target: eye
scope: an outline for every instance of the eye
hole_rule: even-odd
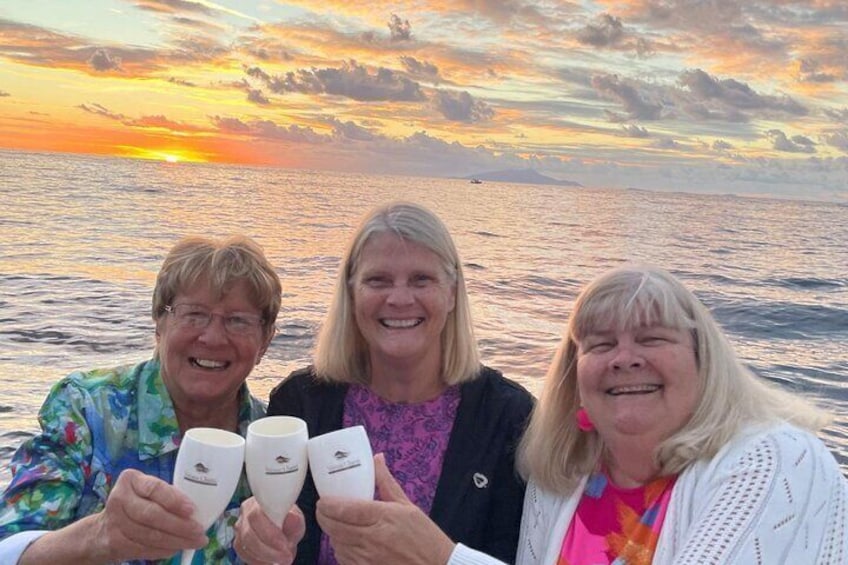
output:
[[[603,338],[591,338],[584,341],[580,348],[585,353],[602,353],[611,350],[615,345],[614,340]]]
[[[676,333],[672,330],[664,328],[651,328],[638,335],[638,342],[647,346],[658,345],[662,345],[675,342]]]
[[[416,287],[425,287],[436,282],[436,278],[431,275],[427,274],[417,274],[412,277],[412,285]]]
[[[235,314],[227,317],[226,321],[227,325],[234,329],[245,329],[251,327],[254,321],[246,316]]]
[[[641,342],[648,345],[653,344],[658,344],[665,343],[669,340],[662,336],[646,336],[640,339]]]
[[[186,322],[193,325],[205,325],[211,317],[209,312],[199,307],[193,306],[186,306],[180,314],[180,317]]]
[[[364,277],[363,284],[368,287],[375,289],[382,289],[390,287],[392,284],[391,280],[388,277],[380,275],[375,275],[371,276]]]

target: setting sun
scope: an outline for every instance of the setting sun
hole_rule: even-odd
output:
[[[172,155],[164,155],[164,160],[169,163],[177,163],[180,159],[176,156]]]

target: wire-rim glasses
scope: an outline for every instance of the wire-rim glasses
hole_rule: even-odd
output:
[[[185,328],[199,331],[207,328],[215,317],[221,317],[226,332],[231,335],[240,336],[255,335],[261,329],[265,318],[255,314],[239,312],[234,312],[226,314],[218,314],[212,312],[204,306],[193,304],[165,305],[164,310],[173,316],[178,325]]]

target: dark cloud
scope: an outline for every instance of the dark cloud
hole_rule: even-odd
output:
[[[575,37],[580,44],[598,48],[611,49],[619,51],[632,51],[640,57],[646,57],[651,55],[655,52],[655,48],[649,40],[643,37],[637,37],[632,33],[625,30],[624,23],[620,18],[607,13],[603,13],[597,16],[594,22],[588,24],[577,31]]]
[[[216,116],[210,117],[210,119],[214,126],[224,133],[249,134],[251,131],[251,127],[244,122],[236,118],[229,118]]]
[[[749,116],[738,109],[725,105],[712,104],[712,106],[706,103],[698,101],[694,102],[685,99],[680,106],[682,111],[687,115],[696,119],[706,121],[722,121],[732,123],[745,123],[750,120]]]
[[[848,108],[844,108],[842,109],[825,109],[824,112],[825,115],[839,122],[848,123]]]
[[[417,78],[423,78],[431,80],[439,80],[439,70],[437,66],[431,63],[420,61],[413,57],[409,56],[401,56],[400,60],[407,73]]]
[[[644,99],[640,93],[635,83],[620,78],[616,75],[599,75],[592,78],[591,84],[599,94],[607,98],[615,99],[623,105],[628,119],[639,120],[660,120],[663,116],[663,105],[657,101]]]
[[[339,68],[314,69],[287,73],[281,76],[271,76],[257,67],[245,70],[249,76],[262,80],[271,91],[277,94],[292,92],[308,94],[327,94],[347,97],[359,101],[423,101],[425,96],[419,84],[390,69],[380,67],[372,75],[365,66],[349,60]]]
[[[387,25],[390,31],[390,38],[392,42],[407,41],[412,40],[411,30],[411,26],[408,20],[403,20],[395,14],[392,14],[390,20]]]
[[[807,137],[800,135],[796,135],[790,138],[781,130],[773,129],[766,132],[766,136],[772,140],[773,148],[782,152],[799,153],[816,153],[815,143]]]
[[[263,61],[281,61],[286,62],[294,60],[292,56],[287,50],[279,47],[260,46],[252,46],[247,48],[247,52],[252,56]]]
[[[0,90],[0,97],[8,97],[12,95],[8,92]]]
[[[834,131],[829,133],[825,133],[822,137],[825,143],[847,154],[848,154],[848,128],[840,131]]]
[[[91,67],[98,71],[103,72],[111,70],[121,70],[121,57],[111,55],[108,50],[100,48],[94,51],[87,61]]]
[[[209,131],[196,126],[172,120],[163,115],[148,115],[132,120],[124,120],[125,125],[136,127],[154,128],[167,129],[171,131],[186,132],[192,132]]]
[[[370,130],[364,127],[358,125],[352,121],[343,122],[335,118],[331,118],[326,121],[332,126],[334,137],[355,141],[373,141],[378,138],[383,138]]]
[[[102,116],[111,119],[119,121],[123,121],[126,119],[123,114],[112,112],[105,107],[97,103],[87,104],[82,104],[76,106],[86,112]]]
[[[222,133],[245,135],[270,140],[312,144],[326,143],[330,138],[317,133],[311,128],[294,125],[280,126],[270,120],[257,120],[246,122],[236,118],[224,118],[216,116],[210,118],[213,125]]]
[[[172,120],[164,115],[145,115],[138,118],[131,118],[123,114],[114,112],[100,104],[94,103],[90,104],[81,104],[76,107],[86,112],[117,121],[126,126],[140,128],[155,128],[181,132],[195,132],[208,131],[196,126]]]
[[[248,89],[247,100],[253,103],[260,105],[266,105],[270,104],[270,100],[264,95],[261,89],[252,89]]]
[[[769,96],[759,94],[746,84],[734,79],[718,79],[699,69],[682,72],[679,82],[688,94],[684,101],[686,110],[693,115],[705,119],[721,119],[732,122],[748,121],[748,115],[743,111],[776,112],[799,116],[808,114],[807,108],[788,96]]]
[[[577,33],[577,39],[580,43],[597,47],[603,47],[615,45],[621,41],[624,37],[623,23],[620,19],[609,14],[603,13],[598,18],[598,22],[593,24],[589,24]]]
[[[715,140],[711,148],[716,151],[724,151],[728,150],[733,149],[733,145],[723,140]]]
[[[376,32],[372,30],[363,32],[359,35],[359,39],[366,44],[376,44],[380,43],[380,39]]]
[[[433,97],[433,102],[437,110],[448,120],[472,123],[489,120],[494,116],[494,110],[483,101],[476,100],[466,91],[459,92],[443,90],[437,90]]]
[[[168,82],[179,85],[180,86],[193,87],[197,86],[195,83],[174,77],[170,77],[169,79],[168,77]]]
[[[760,108],[764,106],[764,100],[747,85],[733,79],[718,80],[699,69],[684,72],[681,76],[680,81],[681,85],[688,88],[697,99],[715,99],[723,101],[737,108]]]
[[[803,59],[800,63],[799,72],[799,81],[803,82],[822,83],[828,83],[837,81],[838,77],[834,74],[821,71],[819,63],[815,61],[807,59]]]

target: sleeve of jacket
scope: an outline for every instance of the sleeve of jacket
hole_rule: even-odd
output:
[[[515,561],[525,485],[515,470],[515,453],[533,405],[533,398],[528,391],[516,383],[505,378],[497,371],[484,367],[479,377],[462,385],[461,399],[430,515],[452,540],[508,563]]]
[[[486,535],[482,551],[507,563],[514,563],[517,547],[526,485],[517,472],[515,466],[516,450],[524,431],[533,406],[533,397],[524,389],[515,384],[516,389],[508,394],[506,405],[502,414],[502,432],[506,435],[502,447],[502,454],[494,476],[493,485],[496,490],[492,497],[492,506]]]

